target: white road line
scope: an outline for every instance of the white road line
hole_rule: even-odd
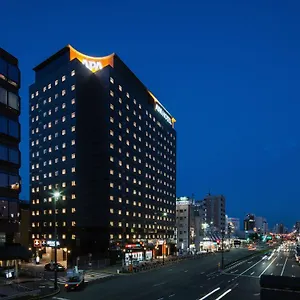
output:
[[[282,276],[284,272],[288,258],[287,256],[286,259],[282,269],[280,277],[281,276]]]
[[[263,271],[259,276],[260,278],[267,270],[274,262],[277,258],[274,258],[271,262]]]
[[[218,288],[214,289],[214,290],[207,294],[203,297],[197,300],[203,300],[207,298],[211,295],[221,289],[220,288],[219,286]]]
[[[168,296],[170,298],[176,295],[174,294],[172,294]]]
[[[269,274],[272,275],[273,275],[273,273]]]
[[[188,272],[188,270],[183,271],[186,272]]]
[[[161,283],[159,283],[152,286],[154,287],[159,286],[165,284],[167,282],[163,282]]]
[[[248,271],[254,267],[263,260],[263,258],[257,262],[253,265],[244,271],[240,274],[239,275],[238,277],[244,274]]]
[[[219,300],[232,291],[232,289],[230,289],[226,291],[217,298],[214,300]]]
[[[52,299],[61,300],[68,300],[70,299],[59,297],[52,297]]]
[[[156,300],[163,300],[165,298],[159,298]]]
[[[255,272],[254,271],[249,275],[253,275]]]

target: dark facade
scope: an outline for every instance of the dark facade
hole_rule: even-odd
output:
[[[32,239],[49,240],[53,239],[53,194],[58,189],[61,193],[61,198],[56,202],[57,214],[58,238],[61,246],[71,250],[72,254],[103,253],[125,243],[141,241],[155,244],[157,240],[173,237],[175,222],[176,190],[176,133],[174,129],[175,120],[116,55],[100,58],[88,57],[67,46],[34,69],[36,76],[35,82],[30,88],[30,159],[31,181]],[[100,67],[95,62],[101,63]]]
[[[5,243],[12,244],[15,240],[15,235],[19,229],[19,196],[21,185],[19,171],[21,163],[19,147],[20,139],[20,126],[19,122],[20,108],[19,87],[20,89],[20,72],[18,66],[18,60],[6,51],[0,48],[0,245]]]
[[[252,214],[247,214],[244,220],[244,230],[247,231],[253,231],[255,227],[255,216]]]

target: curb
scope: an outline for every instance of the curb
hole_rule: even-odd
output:
[[[59,285],[58,284],[58,289],[54,292],[46,295],[40,296],[36,297],[38,298],[32,298],[35,299],[44,299],[55,296],[55,295],[59,294],[61,290],[60,289]]]

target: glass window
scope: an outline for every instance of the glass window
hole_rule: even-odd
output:
[[[15,149],[9,148],[9,161],[16,164],[19,164],[20,157],[18,149]]]
[[[19,96],[11,92],[9,92],[8,95],[8,105],[12,108],[18,110],[19,110]]]
[[[10,135],[16,138],[19,138],[19,124],[17,122],[10,120],[9,121],[9,135]]]
[[[0,198],[0,219],[7,218],[8,218],[8,201],[4,198]]]
[[[7,147],[3,145],[0,145],[0,160],[8,160],[8,154]]]
[[[18,67],[14,65],[8,64],[8,78],[13,81],[17,83],[19,83],[19,71]]]
[[[1,173],[1,170],[0,173],[0,187],[8,187],[8,174],[4,173]]]
[[[4,103],[3,104],[7,105],[7,92],[4,88],[0,87],[0,103]]]
[[[19,183],[19,176],[17,175],[9,175],[9,186]]]
[[[0,59],[0,74],[4,75],[6,78],[7,74],[7,62],[1,58]]]
[[[7,134],[8,130],[8,126],[7,119],[5,117],[1,116],[0,117],[0,132],[3,133]]]

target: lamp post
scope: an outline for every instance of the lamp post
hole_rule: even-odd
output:
[[[58,191],[57,191],[53,193],[54,198],[54,202],[53,200],[54,206],[54,289],[56,290],[58,289],[57,276],[57,235],[56,218],[56,201],[58,201],[60,196],[60,192]]]
[[[224,267],[224,238],[225,232],[223,229],[221,233],[222,237],[222,246],[221,244],[222,250],[221,264],[221,268],[223,271]]]
[[[165,260],[164,250],[166,250],[166,245],[165,245],[167,242],[167,227],[166,225],[165,233],[165,237],[164,242],[162,246],[163,263],[164,266]],[[165,211],[163,214],[163,217],[166,217],[167,215],[167,214]]]

